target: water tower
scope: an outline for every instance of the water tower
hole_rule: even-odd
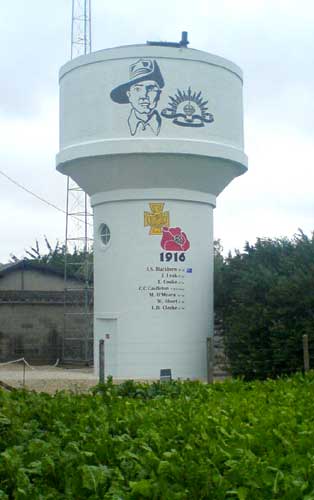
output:
[[[187,47],[186,35],[179,44],[149,43],[103,50],[79,57],[65,64],[60,70],[60,151],[57,157],[57,170],[70,177],[90,195],[94,213],[94,356],[96,373],[99,340],[105,339],[105,373],[117,379],[158,379],[161,369],[171,368],[173,377],[206,379],[207,371],[206,339],[213,334],[213,212],[217,196],[233,179],[247,171],[247,158],[243,150],[242,73],[238,66],[223,58]]]

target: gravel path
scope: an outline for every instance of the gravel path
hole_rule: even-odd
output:
[[[46,366],[37,366],[30,368],[25,366],[25,388],[39,392],[44,392],[53,394],[57,391],[66,390],[77,392],[86,392],[98,383],[98,379],[95,376],[92,368],[67,369],[62,367]],[[23,363],[14,363],[16,364],[0,366],[0,380],[11,386],[18,388],[23,387],[23,382],[24,370]]]

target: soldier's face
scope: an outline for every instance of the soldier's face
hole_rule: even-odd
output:
[[[135,109],[137,113],[144,114],[150,114],[156,107],[159,100],[160,95],[161,91],[159,86],[154,80],[148,80],[132,85],[127,93],[131,106]]]

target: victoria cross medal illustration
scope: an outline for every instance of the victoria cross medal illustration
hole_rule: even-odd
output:
[[[213,114],[209,113],[207,107],[208,101],[203,99],[201,91],[192,93],[191,87],[189,87],[187,91],[182,91],[178,89],[174,97],[169,96],[170,100],[167,107],[160,114],[165,118],[172,119],[174,124],[184,127],[204,127],[204,123],[212,123],[214,120]]]
[[[119,104],[130,104],[130,111],[128,119],[128,124],[130,132],[132,136],[138,135],[142,133],[150,133],[158,136],[160,131],[162,120],[160,115],[156,108],[164,85],[164,80],[156,60],[146,59],[140,59],[129,66],[129,80],[117,86],[111,91],[110,96],[113,101]]]
[[[163,212],[165,203],[149,203],[150,208],[152,213],[145,211],[144,214],[144,227],[150,226],[150,230],[149,235],[161,235],[163,231],[163,226],[169,226],[170,220],[169,211]]]

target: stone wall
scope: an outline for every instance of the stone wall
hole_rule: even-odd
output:
[[[221,318],[216,313],[215,317],[214,328],[214,379],[222,379],[230,375],[229,370],[229,364],[224,350],[223,335],[223,322]]]
[[[4,291],[0,291],[0,361],[2,362],[23,357],[30,363],[54,363],[57,359],[62,357],[64,321],[64,292]],[[85,342],[81,339],[85,338],[86,324],[82,315],[83,309],[82,292],[73,292],[71,298],[72,302],[67,308],[67,323],[68,331],[67,336],[75,339],[72,344],[76,357],[82,359],[84,354]],[[88,345],[90,351],[93,345]]]

